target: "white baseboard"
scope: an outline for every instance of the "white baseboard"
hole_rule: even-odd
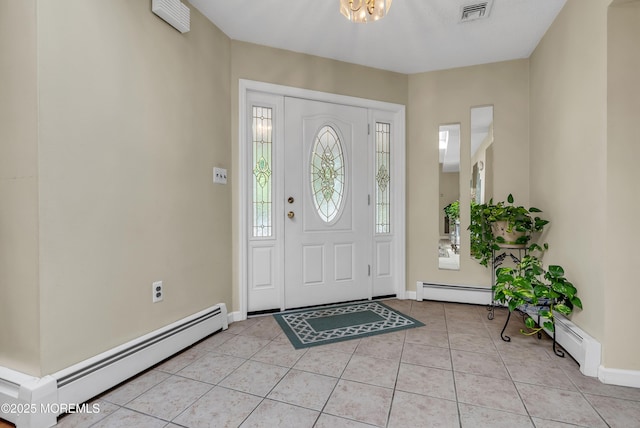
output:
[[[55,425],[59,415],[75,408],[81,408],[83,403],[140,372],[156,364],[209,335],[219,330],[228,328],[228,321],[226,304],[219,304],[192,315],[55,373],[39,378],[28,375],[0,366],[0,402],[14,405],[17,410],[24,409],[28,411],[3,412],[1,416],[19,428],[47,428]]]
[[[407,300],[417,300],[417,292],[415,291],[405,291],[404,295],[404,299]]]
[[[239,311],[234,311],[236,312],[232,312],[228,313],[228,323],[230,324],[234,322],[242,321],[243,320],[242,313]]]
[[[605,384],[609,384],[636,388],[640,388],[640,371],[636,370],[630,370],[607,368],[603,366],[600,366],[598,372],[598,379]]]
[[[56,380],[51,376],[46,376],[41,378],[35,377],[4,367],[0,367],[0,401],[4,406],[9,405],[8,411],[3,411],[0,416],[4,419],[14,424],[19,428],[28,427],[46,428],[55,425],[57,415],[45,414],[38,412],[34,412],[30,410],[39,410],[43,406],[47,406],[57,401],[57,391]]]

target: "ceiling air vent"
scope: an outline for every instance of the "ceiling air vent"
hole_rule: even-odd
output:
[[[461,22],[465,22],[483,19],[488,17],[492,6],[492,1],[484,1],[476,4],[466,5],[461,7]]]
[[[190,32],[190,9],[179,0],[152,0],[152,12],[182,33]]]

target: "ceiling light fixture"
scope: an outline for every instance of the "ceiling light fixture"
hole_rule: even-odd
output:
[[[365,23],[371,21],[376,21],[387,15],[391,6],[392,0],[340,0],[340,13],[352,22],[359,23]]]

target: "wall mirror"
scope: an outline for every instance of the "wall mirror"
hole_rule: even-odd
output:
[[[471,210],[473,211],[474,204],[482,204],[487,202],[493,198],[493,193],[494,151],[494,144],[493,123],[494,119],[493,106],[471,107],[470,123],[471,131],[471,144],[470,151],[471,155],[470,188],[470,192]]]
[[[470,187],[472,203],[482,204],[490,200],[493,196],[493,182],[492,178],[493,168],[493,106],[484,106],[471,108],[471,180]]]
[[[439,258],[439,268],[449,270],[460,270],[460,220],[459,209],[460,187],[460,124],[440,125],[438,142],[439,148],[439,214],[439,240],[438,244]]]

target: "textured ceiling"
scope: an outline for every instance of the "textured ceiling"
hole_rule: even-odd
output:
[[[190,0],[191,4],[207,17],[232,39],[294,51],[407,74],[509,60],[528,58],[567,0],[493,0],[489,18],[460,23],[461,6],[479,3],[487,0],[395,0],[387,17],[377,22],[355,24],[348,21],[340,14],[338,0],[297,1],[293,0]]]

